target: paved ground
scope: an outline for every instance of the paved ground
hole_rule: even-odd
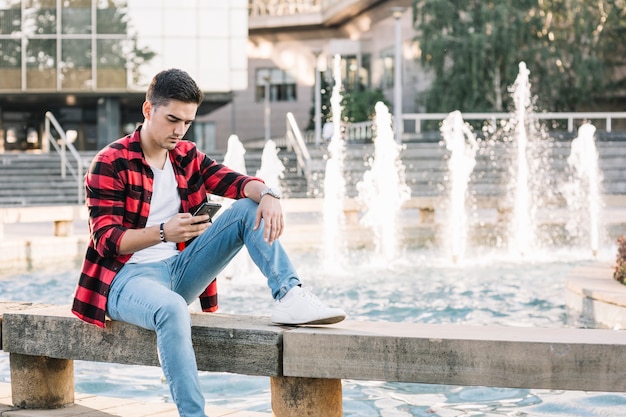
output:
[[[75,405],[67,408],[51,410],[20,410],[12,407],[10,383],[0,383],[0,417],[73,417],[77,416],[88,417],[105,417],[109,416],[138,417],[178,417],[179,415],[174,405],[170,403],[149,403],[128,399],[123,399],[107,397],[101,397],[90,395],[77,395]],[[244,411],[239,411],[218,407],[206,407],[205,412],[212,417],[268,417],[272,414]]]

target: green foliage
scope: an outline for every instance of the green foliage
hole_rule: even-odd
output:
[[[352,123],[372,120],[375,110],[375,104],[380,101],[389,106],[381,90],[361,89],[363,88],[350,91],[346,91],[343,98],[342,103],[343,110],[342,113],[342,117],[344,121]]]
[[[343,89],[342,92],[343,97],[341,102],[342,110],[342,121],[352,123],[370,120],[373,118],[375,104],[379,101],[384,102],[389,108],[389,104],[386,100],[382,91],[378,89],[376,90],[368,89],[363,86],[353,89]],[[332,121],[332,111],[330,101],[332,93],[332,86],[326,77],[321,77],[321,101],[322,107],[321,111],[322,117],[321,116],[322,123]],[[313,104],[310,110],[310,120],[305,130],[314,130],[314,91],[312,97]]]
[[[626,238],[623,236],[619,236],[617,240],[618,250],[614,272],[613,278],[623,284],[626,284]]]
[[[322,76],[320,89],[321,93],[321,121],[323,125],[323,123],[332,119],[331,110],[330,100],[332,92],[332,87],[329,83],[326,77]],[[315,104],[315,89],[317,86],[313,85],[312,102],[312,106],[310,110],[310,115],[309,124],[307,125],[306,130],[314,130]]]
[[[414,5],[415,27],[419,33],[418,40],[422,51],[421,63],[435,74],[435,83],[423,99],[428,112],[444,112],[459,110],[468,112],[485,111],[505,111],[511,108],[508,88],[517,76],[519,63],[525,61],[530,71],[533,90],[537,95],[539,108],[554,111],[570,111],[593,105],[596,99],[624,87],[626,76],[614,77],[615,69],[624,65],[626,29],[626,3],[622,0],[415,0]]]

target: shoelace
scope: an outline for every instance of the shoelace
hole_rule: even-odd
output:
[[[299,293],[302,298],[307,299],[313,304],[317,307],[326,307],[326,305],[316,296],[303,287],[302,289]]]

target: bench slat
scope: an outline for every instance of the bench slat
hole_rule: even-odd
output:
[[[329,328],[297,328],[284,334],[284,376],[294,377],[356,379],[472,386],[480,386],[626,392],[626,332],[597,329],[545,328],[525,328],[489,326],[408,324],[404,323],[372,323],[347,321]]]
[[[26,310],[6,312],[3,319],[3,351],[35,356],[46,356],[52,358],[153,366],[159,366],[155,333],[124,322],[108,321],[105,330],[80,321],[71,313],[69,305]],[[282,328],[270,325],[268,317],[236,316],[217,314],[193,313],[192,318],[192,336],[200,370],[251,375],[280,376],[282,372]]]

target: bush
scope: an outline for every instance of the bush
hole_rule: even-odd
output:
[[[617,240],[618,249],[615,267],[614,276],[613,274],[614,279],[618,281],[623,284],[626,284],[626,238],[623,236],[619,236]]]

